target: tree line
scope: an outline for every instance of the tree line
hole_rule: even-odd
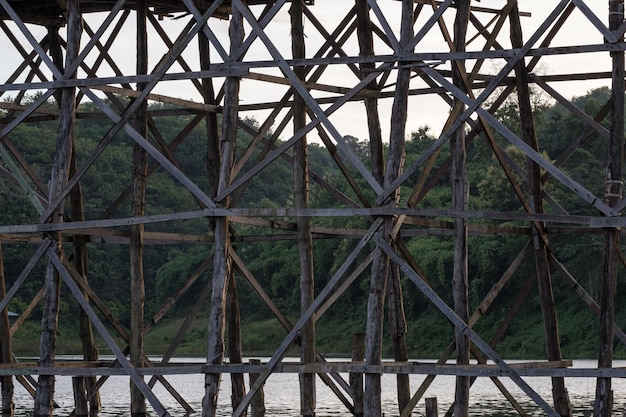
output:
[[[284,230],[272,230],[249,224],[232,224],[237,253],[274,302],[294,323],[299,316],[298,249],[289,231],[291,219],[271,219],[285,224]],[[144,250],[144,269],[146,284],[146,317],[150,317],[212,253],[211,244],[166,244],[147,241]],[[529,236],[520,231],[527,225],[518,221],[498,224],[511,227],[512,233],[504,235],[475,234],[470,237],[470,310],[475,308],[528,242]],[[111,142],[82,180],[86,219],[97,220],[130,184],[133,141],[121,133]],[[88,278],[91,285],[124,326],[130,322],[128,247],[113,237],[88,243]],[[470,210],[519,211],[523,209],[484,138],[477,136],[468,146],[468,176],[470,180]],[[332,353],[350,353],[352,334],[364,331],[369,284],[367,270],[318,321],[318,346]],[[408,280],[403,278],[408,350],[413,357],[437,356],[453,339],[453,329]],[[554,270],[554,289],[560,326],[564,357],[596,357],[597,319]],[[591,295],[598,299],[601,279],[602,236],[598,234],[557,234],[550,237],[553,254],[568,268]],[[430,284],[447,302],[452,303],[450,290],[453,261],[453,242],[447,237],[417,233],[405,239],[406,246]],[[292,206],[291,166],[287,158],[279,158],[253,178],[237,197],[237,207],[273,208]],[[555,161],[587,126],[559,104],[541,100],[535,107],[535,121],[542,154]],[[514,318],[497,350],[507,357],[543,357],[543,331],[536,287]],[[45,185],[54,155],[56,124],[52,119],[23,123],[10,134],[11,140]],[[241,314],[246,328],[243,340],[246,351],[270,352],[279,342],[280,330],[268,332],[267,323],[280,327],[269,310],[243,279],[238,279]],[[561,167],[571,177],[599,196],[603,195],[606,140],[594,132]],[[199,209],[194,197],[163,169],[157,167],[147,180],[146,215]],[[210,195],[206,161],[206,129],[201,121],[172,152],[184,173]],[[527,258],[475,329],[487,340],[491,339],[532,274],[533,258]],[[356,243],[356,239],[326,238],[314,241],[316,290],[322,289]],[[38,215],[26,196],[5,177],[0,177],[0,225],[37,223]],[[93,116],[96,109],[88,103],[82,104],[76,128],[76,156],[79,167],[112,125],[106,119]],[[357,197],[324,146],[313,142],[308,149],[311,170],[357,202]],[[438,178],[432,174],[433,187],[418,203],[421,208],[450,208],[450,187],[444,164],[450,151],[444,146],[431,172],[443,172]],[[7,286],[12,284],[34,252],[35,244],[5,242],[2,247]],[[169,115],[166,104],[150,105],[160,136],[169,143],[192,121],[195,115]],[[147,225],[146,232],[169,232],[209,236],[212,227],[206,218]],[[546,191],[567,213],[594,215],[593,209],[554,181],[547,182]],[[41,263],[10,304],[10,310],[21,313],[42,287],[45,266]],[[412,133],[406,143],[406,167],[438,139],[427,125]],[[166,318],[162,326],[173,325],[184,315],[212,274],[210,266]],[[609,90],[601,87],[571,101],[593,117],[610,98]],[[309,206],[323,208],[342,207],[342,202],[312,180]],[[64,293],[60,317],[61,332],[71,332],[76,326],[78,305]],[[36,338],[42,306],[37,307],[16,337],[19,346],[28,346]],[[313,225],[361,230],[368,226],[364,218],[313,218]],[[518,130],[517,104],[511,100],[495,115],[513,131]],[[346,141],[365,164],[369,164],[369,143],[347,135]],[[498,143],[518,166],[526,168],[524,156],[500,137]],[[126,199],[110,215],[114,217],[130,217],[130,204]],[[242,131],[238,140],[238,155],[242,155],[251,138]],[[417,178],[412,178],[402,190],[401,201],[405,202]],[[365,182],[354,176],[370,203],[375,201]],[[623,303],[618,301],[618,324],[626,319]],[[259,146],[242,170],[263,154]],[[254,118],[244,122],[259,127]],[[270,232],[273,240],[262,239]],[[194,336],[201,340],[203,331]],[[556,212],[549,204],[546,210]]]

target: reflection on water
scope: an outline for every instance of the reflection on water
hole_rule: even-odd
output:
[[[299,412],[298,376],[293,374],[274,374],[269,377],[265,389],[267,416],[297,416]],[[518,415],[489,378],[478,378],[471,388],[471,397],[470,416],[506,417]],[[99,417],[119,417],[128,415],[128,405],[130,401],[128,377],[115,376],[110,378],[101,390],[102,403],[104,408]],[[591,416],[595,389],[595,380],[584,378],[571,378],[566,381],[575,416]],[[178,390],[199,415],[204,387],[203,376],[199,375],[167,376],[168,381]],[[317,417],[347,417],[351,415],[345,407],[318,378],[317,409]],[[452,403],[454,395],[454,377],[440,376],[428,389],[424,397],[437,397],[439,414],[443,416]],[[55,400],[61,407],[55,411],[55,416],[68,416],[73,408],[73,397],[70,377],[58,377]],[[395,377],[391,375],[383,375],[383,412],[385,416],[398,415],[395,397]],[[530,416],[542,416],[545,414],[513,383],[507,379],[501,379],[504,384],[516,398]],[[15,388],[16,416],[21,417],[31,416],[33,400],[17,382]],[[173,417],[181,417],[186,415],[184,410],[161,385],[157,385],[154,389],[157,396]],[[626,401],[626,381],[614,378],[613,385],[615,400],[615,415],[623,414]],[[220,395],[219,416],[231,416],[229,378],[223,378]],[[551,389],[549,378],[525,378],[526,382],[550,403]],[[416,390],[424,379],[424,375],[411,375],[411,389]],[[574,361],[574,367],[595,367],[595,361]],[[414,416],[425,416],[423,398],[415,409]],[[625,366],[626,362],[622,363],[616,362],[615,366]],[[191,362],[189,358],[183,358],[181,362]]]

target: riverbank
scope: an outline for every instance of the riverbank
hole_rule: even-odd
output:
[[[453,339],[452,327],[444,321],[433,317],[426,317],[421,320],[408,323],[407,346],[410,357],[429,358],[437,358],[446,349]],[[535,323],[522,322],[513,324],[503,341],[499,343],[496,350],[503,357],[511,359],[544,359],[542,328]],[[353,345],[353,334],[365,331],[350,320],[341,321],[319,321],[317,328],[317,349],[327,357],[350,357]],[[280,327],[276,320],[259,320],[243,324],[242,332],[243,351],[248,356],[271,356],[286,335],[286,331]],[[578,322],[569,326],[570,320],[565,320],[561,330],[563,357],[569,359],[595,358],[597,354],[594,342],[578,337],[575,332],[584,332],[587,326],[591,327],[593,323]],[[152,327],[145,339],[146,354],[159,355],[166,351],[176,336],[183,322],[182,318],[166,320]],[[199,317],[191,325],[176,351],[176,356],[204,356],[207,331],[207,320]],[[38,356],[40,323],[27,321],[13,337],[13,350],[17,356]],[[57,354],[80,354],[81,346],[78,330],[72,326],[65,326],[60,329],[60,335],[57,345]],[[479,329],[485,340],[489,340],[491,323],[485,321]],[[390,340],[385,340],[383,353],[387,357],[394,357]],[[626,353],[623,345],[619,344],[615,354],[616,359],[626,359]],[[99,350],[104,354],[110,354],[103,340],[96,335]],[[298,355],[296,346],[293,350],[293,355]],[[117,338],[119,345],[123,345],[121,338]]]

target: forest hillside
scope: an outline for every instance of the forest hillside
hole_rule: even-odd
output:
[[[267,242],[261,238],[267,231],[249,223],[232,225],[238,254],[281,311],[294,323],[299,316],[298,251],[292,233],[292,219],[271,219],[285,224],[284,233]],[[154,244],[147,240],[144,250],[144,269],[146,281],[146,317],[151,317],[211,255],[210,238],[206,242]],[[510,235],[471,234],[470,242],[470,311],[474,310],[528,242],[527,224],[510,222]],[[105,243],[96,240],[88,244],[88,281],[124,327],[130,323],[129,259],[128,247],[112,233]],[[98,219],[126,188],[130,180],[132,141],[121,135],[110,144],[81,183],[86,203],[86,219]],[[353,333],[364,332],[369,284],[366,271],[317,322],[318,349],[325,354],[351,354]],[[418,358],[438,357],[453,340],[453,328],[408,279],[403,278],[404,306],[407,318],[407,340],[410,357]],[[520,205],[484,139],[477,136],[468,147],[468,170],[470,181],[470,209],[494,211],[520,211]],[[596,358],[597,318],[555,270],[553,281],[564,358]],[[602,258],[602,234],[554,234],[551,243],[557,257],[596,300],[600,299],[601,263],[587,260]],[[245,280],[237,280],[243,326],[244,354],[269,354],[281,342],[285,331]],[[506,358],[545,358],[540,302],[535,286],[501,339],[496,350]],[[445,237],[420,233],[417,225],[415,235],[405,237],[406,246],[431,284],[451,304],[452,241]],[[271,208],[292,206],[291,164],[280,158],[261,172],[241,194],[236,207]],[[535,108],[536,128],[546,157],[555,160],[586,126],[561,105],[539,100]],[[43,181],[47,181],[54,152],[55,122],[43,121],[19,125],[10,138]],[[606,143],[599,135],[591,135],[563,166],[564,171],[594,193],[603,196]],[[149,176],[146,207],[147,215],[198,209],[197,201],[163,170],[157,169]],[[532,273],[533,259],[528,257],[475,328],[485,340],[491,340]],[[147,353],[162,353],[212,272],[209,266],[180,301],[147,335]],[[201,122],[173,152],[185,174],[203,189],[209,189],[204,151],[206,130]],[[348,237],[317,239],[314,244],[316,290],[322,288],[357,241]],[[37,214],[28,201],[6,178],[0,178],[0,225],[36,223]],[[57,353],[79,353],[77,303],[63,293],[60,317],[61,335]],[[77,155],[79,164],[105,134],[111,122],[95,117],[77,120]],[[36,248],[35,244],[3,242],[2,247],[7,287],[12,284]],[[39,304],[13,337],[16,356],[36,354],[42,308]],[[211,235],[210,225],[204,218],[146,226],[147,232],[174,232],[203,239]],[[309,150],[310,165],[317,175],[341,185],[341,173],[322,145],[313,143]],[[178,351],[178,355],[203,355],[207,322],[205,305]],[[153,118],[166,141],[173,140],[193,116],[167,116],[167,107],[152,104],[150,111],[161,116]],[[9,305],[10,310],[21,314],[42,287],[45,265],[38,265],[34,276],[26,282]],[[588,205],[554,182],[547,183],[547,190],[571,214],[596,215]],[[450,208],[450,180],[444,173],[420,203],[421,208]],[[437,138],[426,125],[412,134],[406,144],[406,167]],[[609,98],[609,90],[600,88],[572,101],[588,114],[595,115]],[[367,228],[364,218],[314,218],[315,226],[344,227],[347,231]],[[335,198],[315,182],[311,183],[310,207],[343,207]],[[496,117],[515,130],[518,109],[513,101],[500,109]],[[368,161],[369,143],[349,136],[345,137],[362,160]],[[617,301],[617,324],[626,326],[626,305],[623,299]],[[521,167],[526,163],[516,150],[502,140],[501,145]],[[112,217],[127,217],[131,211],[127,200],[114,211]],[[626,282],[621,272],[617,294],[625,294]],[[450,151],[445,146],[437,163],[441,167]],[[620,345],[615,355],[626,357],[626,350]],[[90,114],[89,104],[82,104],[81,112]],[[244,145],[249,139],[243,131],[239,142]],[[347,182],[341,191],[352,197]],[[386,339],[387,354],[391,354],[391,341]],[[249,118],[245,122],[254,126],[256,121]]]

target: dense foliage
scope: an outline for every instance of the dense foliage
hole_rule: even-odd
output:
[[[146,317],[150,317],[198,270],[199,279],[149,335],[148,349],[158,352],[171,340],[187,311],[210,279],[212,268],[198,269],[212,253],[211,244],[156,244],[147,237],[145,248]],[[293,219],[273,218],[274,223],[285,228],[272,230],[249,224],[233,224],[235,248],[249,270],[277,306],[295,323],[299,315],[299,270],[297,245],[288,230],[293,230]],[[535,284],[523,304],[516,306],[517,300],[531,276],[534,263],[531,255],[526,258],[476,328],[483,339],[490,340],[513,307],[520,309],[496,350],[509,357],[543,357],[543,331],[539,298]],[[470,310],[476,309],[493,284],[498,281],[529,240],[524,222],[471,222],[475,225],[497,224],[511,227],[511,235],[472,234],[470,242]],[[100,219],[129,184],[133,143],[122,133],[109,144],[81,181],[87,220]],[[124,326],[129,325],[129,263],[127,245],[111,236],[100,242],[89,242],[88,281]],[[468,147],[468,175],[470,179],[470,209],[493,211],[522,211],[520,204],[484,137],[477,136]],[[318,346],[329,353],[350,353],[353,333],[364,331],[369,283],[365,272],[324,315],[318,318]],[[438,356],[452,340],[452,328],[407,278],[403,277],[408,347],[412,357]],[[596,318],[556,270],[552,272],[564,356],[569,357],[595,357]],[[602,234],[561,234],[553,236],[550,249],[594,299],[599,299],[601,275]],[[420,233],[421,227],[413,226],[414,235],[404,240],[426,280],[451,304],[452,243],[449,237]],[[288,158],[278,158],[237,193],[233,203],[239,207],[268,208],[294,206],[291,191],[291,166]],[[244,330],[244,347],[248,353],[267,352],[279,344],[285,332],[240,274],[237,279]],[[586,130],[586,125],[561,106],[545,102],[535,107],[536,126],[543,155],[556,161],[573,141]],[[9,137],[45,185],[55,150],[55,124],[50,120],[21,124]],[[196,199],[163,168],[156,168],[148,178],[146,215],[198,210]],[[606,142],[595,132],[564,162],[563,171],[601,197],[604,185],[602,168],[606,157]],[[206,166],[206,131],[202,122],[172,152],[184,174],[211,195]],[[323,288],[355,245],[356,239],[316,239],[314,246],[316,290]],[[1,225],[37,223],[38,215],[25,195],[6,178],[0,178]],[[450,208],[449,176],[444,166],[450,150],[444,145],[428,179],[433,188],[417,204],[422,208]],[[355,201],[360,201],[323,145],[311,144],[309,151],[311,170]],[[104,119],[91,117],[78,120],[76,157],[80,168],[112,124]],[[4,270],[10,287],[35,251],[35,245],[24,243],[3,244]],[[211,223],[204,219],[148,224],[147,232],[172,232],[210,237]],[[562,209],[572,214],[596,214],[584,202],[553,180],[546,183],[546,190]],[[22,312],[41,288],[45,266],[41,262],[10,304],[11,311]],[[193,116],[164,116],[154,118],[163,141],[170,143],[193,120]],[[406,166],[410,166],[436,139],[427,126],[412,134],[406,145]],[[180,353],[202,354],[206,330],[206,307],[181,346]],[[36,343],[40,304],[15,337],[17,354],[23,354]],[[585,112],[594,116],[608,99],[608,89],[598,89],[572,101]],[[61,317],[62,334],[75,334],[78,306],[64,290]],[[313,180],[310,195],[310,207],[346,207],[343,203]],[[361,230],[368,226],[366,218],[314,218],[314,225]],[[513,131],[518,130],[517,105],[510,101],[496,115]],[[369,164],[369,143],[347,136],[346,140],[367,166]],[[522,168],[526,167],[525,158],[511,145],[497,137],[506,154]],[[365,182],[348,166],[369,205],[374,199]],[[129,217],[130,206],[126,198],[109,216]],[[243,155],[250,138],[241,132],[237,153]],[[416,174],[402,191],[403,204],[418,178]],[[257,146],[242,171],[263,155]],[[79,344],[59,344],[64,353],[77,352]],[[624,303],[619,301],[618,322],[626,325]],[[152,105],[152,112],[166,114],[167,106]],[[555,205],[545,204],[548,212],[558,212]],[[93,110],[88,103],[81,109],[87,114]],[[524,190],[524,180],[516,173],[516,179]],[[270,232],[273,240],[260,239]],[[71,244],[67,242],[66,251],[71,254]]]

